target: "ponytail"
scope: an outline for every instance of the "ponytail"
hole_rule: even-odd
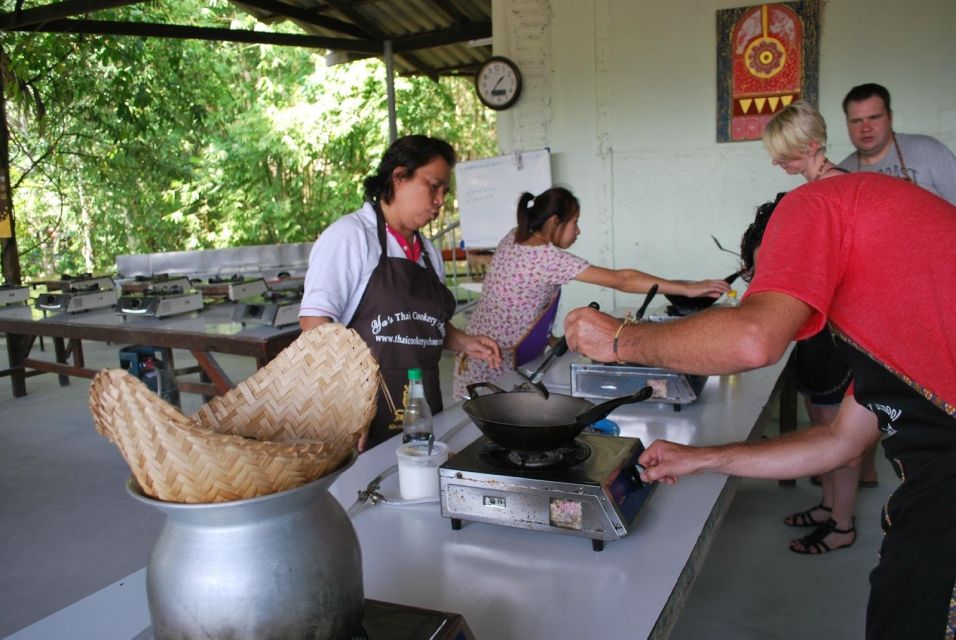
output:
[[[521,193],[518,203],[516,215],[517,219],[517,229],[515,233],[515,240],[520,243],[525,242],[530,236],[533,231],[531,227],[531,219],[532,209],[534,202],[534,195],[528,192]]]

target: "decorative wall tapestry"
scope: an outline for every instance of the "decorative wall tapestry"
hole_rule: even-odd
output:
[[[798,1],[721,10],[717,11],[717,142],[727,142],[759,139],[766,122],[778,111],[794,101],[802,99],[813,104],[817,103],[819,52],[819,0],[798,0]]]

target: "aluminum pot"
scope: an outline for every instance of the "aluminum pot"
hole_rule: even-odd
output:
[[[292,490],[246,500],[205,504],[180,504],[156,500],[145,495],[134,478],[129,481],[128,490],[136,499],[168,515],[153,549],[147,567],[147,591],[153,635],[157,640],[180,638],[221,638],[259,640],[338,639],[360,634],[364,605],[361,553],[358,540],[346,511],[327,489],[356,458],[354,454],[338,471]]]

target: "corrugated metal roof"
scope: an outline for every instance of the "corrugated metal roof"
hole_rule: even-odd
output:
[[[20,6],[12,12],[0,13],[0,31],[38,31],[225,40],[303,46],[332,50],[344,60],[383,55],[386,42],[391,41],[396,73],[421,74],[436,78],[441,75],[471,75],[491,53],[491,0],[254,0],[232,1],[238,7],[266,23],[291,20],[307,34],[302,36],[176,25],[96,20],[89,16],[97,11],[139,3],[145,0],[66,0],[27,8]]]
[[[471,75],[491,53],[491,0],[247,0],[235,4],[264,22],[269,23],[287,19],[292,20],[308,34],[345,40],[336,50],[348,54],[350,59],[369,57],[368,46],[372,42],[383,52],[386,40],[392,40],[396,72],[406,74],[422,74],[432,77],[440,75]],[[354,49],[349,49],[348,40],[354,41]]]

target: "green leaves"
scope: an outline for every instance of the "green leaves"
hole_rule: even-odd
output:
[[[362,179],[375,168],[388,142],[384,63],[376,59],[327,68],[321,51],[245,44],[53,34],[4,33],[6,58],[2,60],[11,128],[11,169],[21,262],[27,278],[63,271],[110,271],[118,254],[313,240],[330,222],[362,205]],[[479,105],[468,79],[446,77],[437,83],[423,77],[396,78],[398,133],[425,133],[447,139],[464,159],[496,154],[493,114]],[[256,21],[222,0],[196,5],[185,0],[171,0],[160,4],[149,3],[102,12],[141,20],[226,26],[235,19],[248,29]],[[297,30],[287,23],[258,29]],[[82,255],[86,240],[93,246],[92,257]]]

